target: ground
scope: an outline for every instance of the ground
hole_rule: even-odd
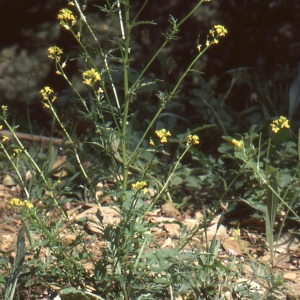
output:
[[[263,265],[269,265],[270,253],[265,246],[265,241],[263,235],[256,230],[251,232],[244,228],[237,229],[222,225],[217,232],[217,238],[222,240],[222,248],[219,253],[219,258],[225,265],[232,256],[236,256],[236,260],[237,264],[245,264],[244,269],[245,271],[241,280],[249,280],[254,288],[261,290],[262,296],[265,291],[266,283],[252,276],[247,262],[253,259]],[[185,224],[189,228],[196,225],[201,222],[203,217],[201,211],[194,211],[190,210],[185,213],[181,213],[169,203],[157,208],[147,216],[148,221],[153,223],[152,234],[161,246],[163,248],[171,248],[176,245],[181,224]],[[278,294],[278,299],[300,299],[300,272],[299,263],[300,259],[299,242],[293,235],[284,234],[278,244],[276,258],[276,264],[274,268],[275,275],[282,273],[285,280],[281,293]],[[13,262],[16,254],[16,245],[17,235],[22,222],[17,212],[7,207],[8,201],[13,197],[23,197],[21,188],[15,185],[6,178],[6,185],[0,184],[0,236],[1,256],[5,253],[9,253],[10,260]],[[90,251],[95,253],[100,252],[103,245],[101,238],[102,230],[93,221],[96,217],[98,206],[94,203],[83,203],[75,202],[68,206],[67,211],[71,219],[75,221],[84,218],[88,218],[87,226],[84,228],[78,225],[78,230],[82,230],[92,235],[98,235],[98,243],[93,240],[90,245]],[[109,223],[117,223],[119,220],[119,215],[115,209],[111,206],[104,206],[103,209]],[[205,238],[203,230],[200,230],[192,240],[192,247],[196,248],[201,247]],[[66,243],[71,242],[75,237],[65,224],[60,236]],[[209,225],[207,238],[210,239],[214,236],[220,216],[216,216]],[[87,261],[84,266],[87,270],[91,269],[91,264]],[[252,221],[248,219],[245,224]],[[257,224],[257,226],[265,226],[262,224]],[[35,238],[38,238],[38,234],[35,234]],[[47,293],[46,290],[40,292]],[[235,235],[239,236],[238,240]]]

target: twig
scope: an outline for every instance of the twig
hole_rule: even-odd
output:
[[[15,132],[16,136],[21,140],[23,140],[41,143],[43,144],[47,144],[51,143],[56,146],[66,145],[70,145],[71,144],[70,141],[63,139],[59,138],[47,137],[39,135],[35,135],[26,133],[19,132]],[[12,134],[9,130],[1,130],[0,133],[0,138],[2,138],[5,136],[9,138],[10,139],[14,139],[13,135]]]

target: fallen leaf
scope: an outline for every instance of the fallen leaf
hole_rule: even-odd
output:
[[[161,214],[164,216],[168,217],[172,217],[176,219],[177,220],[181,220],[182,218],[182,216],[180,212],[170,203],[165,203],[161,208]]]
[[[222,241],[222,246],[227,253],[231,255],[237,256],[241,256],[243,253],[243,248],[245,248],[246,244],[246,242],[241,240],[238,241],[229,237],[225,237]]]
[[[65,155],[60,155],[62,156],[57,156],[57,157],[52,169],[57,171],[54,173],[53,174],[54,177],[66,177],[68,174],[68,172],[67,172],[64,164],[67,160],[67,156]]]
[[[284,275],[284,279],[292,281],[296,281],[295,280],[298,276],[299,275],[295,272],[287,272],[289,273],[284,272],[283,277]]]
[[[172,224],[164,224],[164,229],[168,232],[169,236],[174,238],[174,237],[178,238],[179,236],[180,229],[180,225],[178,224],[174,224],[170,223]]]

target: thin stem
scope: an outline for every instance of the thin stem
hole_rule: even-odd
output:
[[[148,4],[149,0],[145,0],[145,2],[144,0],[142,6],[136,15],[133,20],[133,23],[135,23],[137,19],[146,6]]]
[[[208,1],[206,0],[201,0],[201,2],[200,0],[196,6],[195,4],[195,7],[181,20],[178,24],[178,26],[181,26],[186,20],[190,18],[190,17],[200,6],[203,2]]]
[[[161,196],[164,193],[168,186],[170,181],[172,178],[175,172],[178,168],[181,161],[185,155],[189,150],[191,148],[192,144],[191,144],[189,145],[188,145],[184,152],[181,155],[177,161],[171,173],[168,177],[168,178],[163,186],[159,192],[154,199],[149,207],[149,210],[151,210],[156,202]]]
[[[2,149],[3,150],[5,155],[10,162],[18,177],[24,190],[26,194],[26,197],[29,198],[29,193],[25,186],[24,180],[23,179],[16,165],[12,160],[11,157],[4,146],[2,142],[1,141],[0,145]],[[23,151],[23,146],[22,149]]]
[[[78,97],[78,98],[84,107],[87,113],[90,114],[90,111],[85,102],[82,98],[80,94],[69,79],[67,75],[65,73],[62,67],[62,66],[59,61],[56,61],[56,68],[61,74]]]
[[[298,220],[300,221],[300,217],[299,216],[291,207],[287,202],[282,199],[278,193],[270,186],[266,180],[266,179],[259,171],[255,171],[255,172],[258,176],[268,187],[277,198],[288,208],[297,219]],[[254,170],[256,169],[254,168],[253,168]]]
[[[70,136],[64,125],[62,123],[60,119],[56,113],[56,112],[53,107],[51,101],[48,101],[48,103],[50,107],[51,111],[53,114],[55,118],[64,132],[67,138],[72,146],[73,150],[75,154],[76,159],[79,165],[81,171],[87,181],[89,181],[89,178],[85,171],[85,170],[83,167],[77,151],[77,149],[74,145],[74,141],[73,140]]]
[[[81,171],[85,178],[88,183],[90,183],[89,177],[88,177],[82,164],[76,148],[73,141],[65,127],[62,123],[52,105],[51,101],[48,100],[48,104],[50,107],[51,111],[53,114],[55,118],[64,132],[67,138],[72,146],[77,161]],[[105,215],[101,205],[100,204],[98,200],[98,198],[95,192],[93,190],[93,192],[96,196],[98,207],[105,221],[107,222],[107,220],[106,215]]]
[[[244,169],[246,165],[244,164],[239,170],[239,171],[236,175],[232,180],[229,185],[225,188],[225,191],[224,191],[216,205],[213,206],[216,208],[217,208],[223,200],[225,196],[228,192],[229,190],[241,175],[244,171]]]
[[[147,128],[144,132],[143,135],[137,144],[130,157],[128,160],[128,164],[130,164],[134,158],[139,147],[146,137],[148,133],[164,109],[167,103],[176,93],[179,86],[182,81],[186,76],[196,62],[203,54],[209,47],[208,45],[204,50],[199,52],[199,53],[186,69],[182,76],[181,76],[173,89],[168,97],[168,100],[164,102],[151,121]]]
[[[148,133],[160,115],[163,110],[164,110],[165,106],[165,104],[162,104],[162,105],[159,110],[158,110],[156,114],[152,119],[146,130],[144,132],[142,136],[137,144],[135,148],[131,154],[128,160],[128,164],[129,166],[132,162],[141,144],[145,139]]]
[[[122,40],[125,40],[125,34],[123,21],[122,16],[122,12],[120,8],[120,1],[118,0],[117,3],[119,15],[120,25],[121,32],[122,36]]]
[[[129,109],[130,97],[129,87],[128,70],[129,57],[130,29],[130,17],[129,4],[125,4],[125,40],[124,51],[123,70],[124,82],[123,80],[124,86],[124,102],[125,100],[122,119],[121,150],[122,148],[123,171],[123,177],[122,188],[124,192],[127,188],[128,174],[127,151],[127,147],[126,143],[127,139],[127,121]]]
[[[142,70],[137,78],[133,84],[131,89],[134,90],[134,89],[140,80],[148,69],[152,64],[157,57],[165,47],[172,39],[176,34],[181,26],[195,11],[205,0],[202,0],[198,2],[198,3],[187,15],[187,16],[183,18],[171,32],[169,35],[169,38],[166,38],[165,40],[154,55],[151,58],[143,70]]]
[[[42,178],[45,184],[47,184],[47,182],[45,178],[43,173],[39,167],[33,159],[25,148],[22,143],[19,139],[15,133],[13,129],[5,119],[3,121],[4,123],[12,134],[12,135],[18,144],[21,148],[24,153],[29,159],[36,169]]]
[[[108,67],[107,55],[104,54],[104,52],[101,47],[97,38],[88,23],[85,16],[80,7],[77,0],[74,0],[78,11],[82,20],[85,24],[96,43],[98,47],[100,53],[103,59],[109,78],[118,108],[120,109],[119,99],[118,96],[111,74],[109,66]],[[72,34],[81,47],[85,53],[85,55],[89,58],[92,63],[93,67],[97,70],[98,70],[97,64],[94,61],[89,54],[86,48],[82,43],[80,39],[72,30],[70,30]]]
[[[183,80],[191,70],[193,66],[206,51],[210,46],[211,44],[207,46],[201,51],[199,51],[199,53],[190,64],[186,69],[184,73],[181,76],[177,82],[175,86],[170,94],[170,98],[171,97],[177,92],[179,86]]]

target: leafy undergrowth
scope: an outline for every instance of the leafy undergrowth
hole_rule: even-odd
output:
[[[239,204],[238,213],[234,214],[234,210],[225,214],[225,218],[219,214],[205,216],[196,201],[195,194],[190,196],[188,208],[180,211],[171,204],[159,205],[145,216],[146,223],[149,228],[149,235],[141,263],[147,272],[139,277],[138,286],[139,293],[133,297],[144,299],[170,299],[170,286],[174,285],[174,293],[177,299],[239,299],[297,299],[299,271],[298,255],[299,242],[284,233],[282,240],[278,243],[275,267],[270,266],[270,252],[265,242],[265,225],[263,219],[249,212],[249,206]],[[85,203],[77,200],[64,203],[69,222],[65,221],[59,209],[49,209],[40,219],[47,228],[47,236],[38,231],[33,231],[32,236],[34,241],[31,245],[26,241],[26,252],[22,266],[23,270],[18,281],[18,294],[21,299],[46,299],[57,294],[63,299],[110,299],[109,293],[101,292],[99,286],[103,281],[97,283],[97,278],[103,267],[112,271],[108,256],[104,250],[108,247],[107,235],[112,235],[111,231],[117,231],[121,221],[119,207],[114,203],[112,198],[102,194],[103,212],[107,219],[107,223],[100,217],[98,205],[92,201]],[[2,236],[1,243],[1,281],[5,284],[13,267],[16,263],[16,248],[19,252],[21,247],[16,245],[17,239],[22,223],[21,215],[15,210],[4,205],[2,210],[0,230]],[[7,204],[12,197],[22,197],[22,190],[13,184],[9,186],[2,186],[3,194],[3,202]],[[111,291],[114,284],[109,277],[101,280],[107,280],[107,290]],[[199,192],[198,197],[205,198],[208,194]],[[70,228],[69,220],[76,228],[76,233]],[[129,266],[133,253],[127,253]],[[106,188],[109,190],[114,186],[106,184]],[[147,206],[150,202],[151,198],[145,201]],[[146,282],[151,278],[151,284]],[[142,289],[147,289],[143,294]],[[38,200],[34,204],[38,206]],[[144,228],[138,228],[140,232]],[[142,241],[138,241],[139,247]],[[85,241],[83,246],[81,240]]]
[[[107,5],[94,7],[113,29],[112,36],[102,39],[85,14],[86,6],[75,0],[58,12],[58,24],[79,44],[69,53],[56,45],[48,47],[48,57],[54,62],[58,80],[65,80],[69,87],[70,112],[61,111],[60,94],[47,85],[40,92],[43,107],[53,118],[51,134],[44,136],[19,132],[18,125],[10,125],[8,106],[1,106],[1,165],[3,172],[1,215],[1,296],[5,299],[47,299],[54,291],[63,299],[282,299],[296,297],[286,284],[286,280],[297,281],[298,275],[299,196],[300,160],[300,134],[297,129],[293,110],[298,106],[297,90],[294,85],[288,115],[289,119],[277,113],[266,88],[262,89],[252,78],[251,84],[264,103],[264,120],[239,134],[227,123],[231,118],[224,104],[229,93],[215,97],[211,85],[205,82],[202,74],[197,68],[197,62],[209,48],[220,42],[229,33],[223,25],[215,25],[196,41],[193,57],[171,83],[155,77],[151,69],[172,43],[178,41],[183,25],[206,0],[197,1],[180,21],[169,15],[169,26],[163,34],[161,44],[151,56],[140,61],[134,47],[135,40],[132,36],[139,26],[154,26],[156,22],[140,19],[148,1],[141,2],[138,7],[132,7],[130,1],[105,1]],[[195,121],[195,115],[191,116],[191,121],[179,114],[183,104],[179,100],[187,96],[197,116],[203,115],[203,122]],[[185,82],[191,80],[203,84],[202,89],[182,91]],[[67,66],[76,60],[79,70],[71,75]],[[77,123],[84,123],[84,134],[75,134]],[[256,109],[247,111],[247,115],[256,113]]]

